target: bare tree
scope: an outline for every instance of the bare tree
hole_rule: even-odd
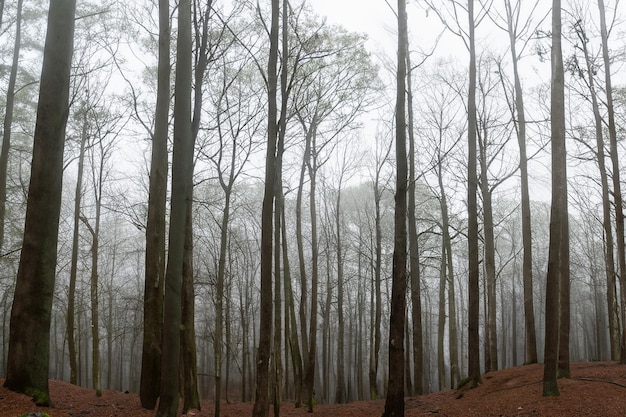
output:
[[[75,0],[53,0],[50,4],[41,78],[37,117],[34,139],[33,155],[23,243],[11,315],[7,377],[4,384],[7,388],[33,396],[38,405],[50,405],[48,382],[51,309],[55,280],[59,218],[61,203],[64,138],[68,112],[69,84],[73,45],[75,5]]]
[[[406,4],[405,0],[398,0],[398,52],[396,82],[396,164],[397,168],[396,177],[395,209],[394,224],[394,241],[391,308],[389,343],[389,366],[388,387],[383,417],[404,416],[404,331],[406,316],[406,288],[407,240],[407,201],[408,173],[406,149],[407,132],[406,117],[406,69],[408,45],[408,37]]]
[[[569,248],[568,225],[566,152],[565,141],[564,77],[561,42],[561,0],[553,0],[552,7],[552,50],[551,54],[552,68],[551,95],[551,128],[552,158],[552,198],[550,222],[550,235],[549,254],[546,290],[545,346],[544,361],[543,396],[551,396],[560,395],[557,383],[557,370],[562,367],[559,363],[562,350],[560,349],[561,329],[563,327],[561,311],[569,306],[562,305],[561,293],[570,290],[562,284],[569,279]]]
[[[143,312],[144,316],[140,394],[141,405],[148,409],[154,409],[159,396],[160,382],[161,348],[163,313],[163,303],[165,268],[165,245],[166,239],[165,226],[168,166],[168,158],[167,143],[169,122],[170,82],[170,32],[169,1],[159,0],[159,38],[157,84],[157,96],[154,131],[152,135],[152,148],[146,233],[145,283]]]
[[[174,115],[174,145],[172,169],[172,188],[168,259],[165,280],[164,314],[160,398],[157,417],[175,417],[178,411],[179,395],[181,305],[182,276],[185,259],[185,248],[188,205],[192,196],[193,150],[191,98],[192,66],[191,8],[189,0],[181,0],[178,7],[178,28]]]

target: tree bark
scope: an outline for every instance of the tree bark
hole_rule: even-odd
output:
[[[424,390],[423,383],[424,375],[422,315],[421,294],[419,245],[417,232],[416,203],[416,185],[417,179],[415,163],[416,154],[415,147],[412,78],[412,70],[409,47],[407,39],[406,65],[407,69],[407,104],[409,151],[409,168],[408,201],[407,213],[408,217],[409,249],[410,266],[409,274],[411,305],[411,311],[413,355],[413,389],[411,395],[422,395]]]
[[[188,205],[192,196],[193,154],[193,141],[191,123],[192,117],[191,104],[192,58],[191,20],[191,6],[189,0],[180,0],[178,8],[178,28],[174,115],[174,143],[172,169],[171,209],[167,267],[165,281],[164,313],[161,376],[160,398],[157,417],[175,417],[178,411],[181,342],[180,329],[182,322],[181,304],[182,300],[182,279],[185,260],[185,247]]]
[[[406,306],[407,222],[407,181],[408,173],[406,149],[406,56],[408,48],[408,36],[406,6],[405,0],[398,0],[398,58],[396,80],[397,84],[396,115],[396,162],[397,166],[394,225],[394,247],[393,258],[391,308],[389,343],[389,365],[388,386],[383,417],[404,416],[404,334]]]
[[[7,374],[4,387],[33,396],[40,405],[50,405],[48,382],[51,311],[55,280],[58,234],[63,172],[63,157],[65,130],[69,109],[68,101],[74,30],[75,0],[51,0],[48,18],[48,26],[45,44],[34,140],[30,182],[27,204],[23,243],[11,315]]]
[[[561,335],[560,310],[565,306],[560,306],[563,280],[562,275],[566,273],[565,263],[569,259],[563,259],[563,255],[567,255],[569,250],[567,236],[568,227],[567,218],[567,184],[565,132],[564,87],[564,79],[561,42],[561,0],[553,0],[552,17],[552,50],[551,57],[552,67],[551,110],[552,176],[552,197],[550,223],[550,237],[546,292],[546,308],[543,396],[554,396],[559,395],[557,376],[560,349],[559,342]]]
[[[277,105],[276,100],[278,84],[277,71],[279,33],[279,17],[280,7],[279,0],[272,0],[271,26],[270,33],[270,51],[268,61],[268,132],[266,156],[265,185],[261,219],[262,226],[261,243],[261,283],[260,306],[260,331],[258,351],[256,360],[257,366],[255,403],[253,409],[253,417],[265,417],[268,413],[268,407],[269,363],[271,351],[272,321],[272,276],[273,232],[273,212],[275,195],[277,122]]]
[[[15,90],[21,45],[21,33],[23,0],[18,0],[17,4],[15,37],[11,70],[10,70],[5,107],[5,116],[3,126],[2,143],[0,151],[0,255],[4,249],[5,235],[6,210],[7,190],[7,178],[9,154],[10,149],[15,97]],[[0,14],[0,24],[1,22],[1,12]]]
[[[469,50],[470,54],[468,104],[468,252],[469,262],[468,295],[468,375],[471,386],[476,386],[481,383],[480,368],[479,313],[479,300],[480,296],[479,285],[479,251],[477,190],[478,186],[477,171],[476,128],[476,62],[475,43],[474,0],[468,0],[469,35]]]
[[[533,293],[532,268],[532,242],[531,217],[528,178],[528,160],[526,150],[526,122],[522,88],[518,68],[518,56],[516,50],[516,33],[513,24],[514,19],[509,0],[505,4],[514,78],[515,98],[515,108],[517,115],[517,134],[520,153],[521,202],[522,220],[523,262],[522,268],[523,278],[524,310],[525,338],[525,364],[532,364],[537,362],[537,353]]]
[[[616,238],[618,257],[618,265],[620,285],[621,310],[622,324],[622,332],[620,362],[626,365],[626,320],[623,319],[626,317],[626,250],[624,224],[623,202],[621,191],[620,168],[617,141],[617,135],[613,102],[613,91],[611,78],[610,57],[608,46],[608,34],[606,22],[604,0],[598,0],[598,4],[600,15],[600,21],[602,45],[605,79],[606,103],[608,119],[608,125],[610,149],[610,153],[612,168],[613,191],[615,211],[616,233]]]
[[[77,361],[75,327],[75,299],[78,264],[79,229],[82,192],[82,183],[84,168],[85,149],[87,138],[87,110],[83,108],[83,122],[78,163],[77,181],[75,193],[74,210],[72,248],[69,283],[68,296],[67,323],[68,348],[70,371],[70,384],[77,384],[77,370],[78,366]]]
[[[155,112],[155,126],[152,138],[152,147],[149,188],[148,212],[146,230],[146,251],[145,264],[144,317],[141,372],[139,394],[142,407],[151,410],[155,408],[159,394],[160,385],[161,347],[163,316],[163,304],[165,265],[165,244],[166,234],[165,227],[168,163],[168,153],[167,149],[169,118],[170,84],[170,39],[169,0],[159,0],[159,45],[157,77],[157,100]]]

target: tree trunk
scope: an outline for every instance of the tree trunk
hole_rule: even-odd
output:
[[[423,383],[424,375],[422,315],[419,248],[417,229],[416,206],[416,197],[415,192],[417,180],[415,162],[416,157],[413,112],[412,69],[407,40],[406,64],[407,68],[407,105],[409,149],[409,168],[408,203],[407,211],[408,221],[410,265],[409,274],[411,305],[412,338],[413,348],[413,390],[410,394],[421,395],[424,391]]]
[[[537,362],[537,353],[535,323],[533,299],[532,266],[532,238],[530,205],[526,145],[526,123],[522,89],[518,69],[518,56],[516,50],[516,35],[513,25],[513,15],[509,0],[505,4],[507,16],[507,22],[513,68],[515,89],[515,107],[517,115],[517,134],[520,153],[521,201],[522,221],[523,259],[522,269],[523,273],[524,312],[525,334],[525,364],[532,364]]]
[[[408,173],[406,147],[406,57],[408,49],[408,36],[406,6],[406,0],[398,0],[398,59],[396,80],[397,84],[396,117],[396,162],[397,166],[394,225],[394,243],[392,280],[391,311],[389,337],[389,365],[388,386],[383,417],[404,416],[404,334],[406,306],[406,298],[407,230],[407,181]]]
[[[310,181],[310,203],[311,241],[311,290],[309,334],[309,345],[308,358],[305,368],[304,380],[307,396],[306,400],[308,412],[313,412],[314,399],[315,395],[314,390],[316,360],[318,300],[319,266],[319,252],[317,230],[316,186],[317,163],[316,156],[316,131],[317,129],[315,117],[310,127],[310,147],[311,151],[307,162]]]
[[[289,264],[284,203],[282,206],[282,242],[284,271],[283,269],[285,292],[285,309],[286,321],[289,320],[289,345],[293,364],[295,389],[295,402],[294,406],[297,408],[301,406],[302,402],[302,391],[303,375],[301,351],[299,345],[295,310],[291,280],[290,266]]]
[[[468,376],[472,386],[476,386],[481,383],[480,368],[479,313],[479,300],[480,296],[479,285],[479,249],[477,191],[478,183],[476,166],[477,162],[476,135],[476,68],[474,6],[474,0],[468,0],[468,6],[470,63],[469,68],[468,115],[468,252],[469,262],[468,297]]]
[[[567,182],[565,136],[564,85],[564,80],[561,41],[561,0],[553,0],[552,17],[552,49],[551,128],[552,158],[552,198],[550,224],[550,237],[546,292],[544,373],[543,380],[543,396],[555,396],[560,394],[557,383],[557,373],[559,360],[560,319],[564,316],[560,315],[561,286],[564,281],[561,276],[568,272],[565,263],[569,259],[563,259],[563,255],[569,251],[567,236],[568,225],[567,220]]]
[[[345,329],[344,314],[344,292],[343,255],[341,225],[341,183],[337,191],[335,221],[336,234],[337,278],[337,318],[338,322],[337,346],[337,382],[335,394],[335,403],[342,403],[346,401],[345,382],[345,370],[344,357],[345,353],[344,338]]]
[[[161,346],[163,319],[163,304],[165,265],[165,242],[166,238],[165,225],[168,166],[168,153],[167,149],[169,118],[170,84],[170,41],[169,0],[159,0],[159,45],[157,77],[157,100],[155,112],[155,126],[152,138],[152,147],[149,188],[148,212],[146,230],[146,253],[145,262],[144,317],[141,372],[139,394],[142,407],[152,410],[156,407],[160,386]]]
[[[23,243],[11,315],[7,375],[4,386],[14,391],[25,393],[34,397],[39,405],[50,405],[48,382],[51,309],[54,290],[57,254],[58,231],[61,200],[65,128],[69,111],[68,104],[70,73],[73,47],[75,0],[52,0],[50,4],[46,40],[45,44],[34,140],[30,182],[27,204]]]
[[[480,168],[481,169],[480,188],[482,197],[483,207],[484,258],[487,302],[486,327],[486,371],[494,371],[498,369],[497,323],[496,298],[496,277],[495,254],[495,245],[492,200],[492,191],[489,187],[487,157],[488,131],[486,120],[485,123],[481,123],[482,128],[478,135]]]
[[[70,384],[77,384],[77,360],[76,347],[75,324],[75,298],[78,264],[79,229],[82,191],[82,181],[84,169],[85,147],[87,139],[87,111],[83,108],[83,122],[78,163],[77,181],[75,193],[72,250],[69,282],[68,299],[67,322],[68,347],[70,370]]]
[[[0,153],[0,255],[4,249],[5,235],[6,210],[7,190],[7,179],[8,163],[11,139],[15,96],[15,89],[21,45],[21,35],[22,13],[23,0],[17,0],[15,40],[14,44],[12,65],[10,70],[5,107],[5,115],[3,127],[2,142]]]
[[[604,0],[598,0],[598,4],[600,15],[600,19],[602,46],[605,77],[606,105],[607,109],[610,150],[610,154],[612,166],[613,194],[614,198],[616,229],[616,235],[618,258],[618,265],[620,284],[621,311],[622,323],[622,332],[620,362],[626,365],[626,320],[623,318],[626,317],[626,248],[625,241],[623,204],[621,191],[620,168],[617,141],[617,135],[612,95],[613,91],[611,78],[610,57],[608,46],[608,33],[606,23]]]
[[[183,414],[186,414],[189,410],[194,409],[201,410],[201,405],[197,382],[197,354],[195,328],[195,297],[193,273],[193,223],[192,210],[193,198],[189,198],[187,202],[187,213],[185,229],[185,237],[184,258],[182,275],[181,312],[181,320],[182,324],[180,333],[181,345],[181,367],[180,371],[184,401],[183,406]],[[188,185],[191,195],[193,194],[192,174]]]
[[[260,306],[260,331],[258,351],[256,361],[257,366],[255,402],[253,410],[253,417],[265,417],[268,413],[268,407],[269,363],[271,351],[272,321],[272,269],[273,237],[273,213],[275,194],[277,123],[277,106],[276,99],[278,83],[277,76],[279,15],[280,5],[278,0],[272,0],[272,8],[270,38],[270,51],[268,61],[268,132],[266,158],[265,185],[261,221],[262,225],[261,242],[261,283]]]
[[[370,399],[374,399],[378,398],[377,379],[380,347],[381,341],[382,302],[381,289],[382,249],[382,237],[381,214],[380,201],[381,203],[380,176],[380,172],[382,168],[382,163],[377,168],[374,186],[375,220],[375,248],[374,281],[374,290],[372,296],[374,301],[373,306],[374,313],[372,330],[373,336],[373,345],[370,350],[369,373],[369,381]]]
[[[182,323],[181,303],[182,299],[182,281],[185,259],[185,248],[188,207],[192,197],[193,153],[193,141],[191,123],[192,117],[191,104],[192,58],[191,19],[191,6],[189,0],[181,0],[178,7],[178,28],[174,115],[174,144],[172,168],[171,207],[167,270],[165,278],[165,290],[160,399],[157,417],[175,417],[178,411],[179,395],[179,376],[181,344],[180,327]]]

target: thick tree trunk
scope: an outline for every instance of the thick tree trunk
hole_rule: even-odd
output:
[[[557,383],[557,371],[559,367],[559,340],[562,334],[560,330],[562,327],[560,310],[566,306],[560,306],[563,280],[562,276],[569,271],[566,264],[568,257],[563,260],[563,255],[568,255],[569,250],[567,236],[568,230],[567,215],[567,183],[565,133],[564,80],[561,44],[561,0],[553,0],[552,19],[552,70],[551,115],[552,171],[552,202],[551,207],[549,252],[546,291],[546,306],[545,341],[543,391],[543,396],[551,396],[560,395]]]
[[[189,198],[187,206],[187,215],[185,229],[185,236],[184,259],[182,276],[181,313],[181,321],[182,323],[180,335],[181,341],[181,367],[180,371],[182,387],[182,393],[184,398],[183,407],[183,414],[186,414],[189,410],[194,409],[201,410],[201,405],[197,381],[197,353],[195,329],[195,295],[193,273],[193,232],[192,227],[193,223],[192,210],[193,198]],[[191,182],[192,178],[190,175],[188,184],[191,196],[193,193],[193,185]]]
[[[157,83],[157,100],[155,112],[155,126],[152,138],[152,148],[149,189],[148,212],[146,230],[146,247],[145,268],[144,317],[141,372],[139,393],[142,407],[154,410],[159,396],[160,382],[161,347],[163,316],[163,304],[165,265],[165,242],[166,236],[165,225],[168,166],[168,153],[167,149],[169,118],[170,84],[170,41],[169,0],[159,0],[159,45]]]
[[[389,367],[388,386],[383,417],[404,416],[404,334],[406,306],[407,223],[407,181],[408,173],[406,149],[406,56],[408,48],[408,36],[406,6],[405,0],[398,0],[398,62],[396,80],[397,84],[396,117],[396,165],[397,163],[394,227],[394,243],[392,281],[391,310],[389,337]]]
[[[261,219],[262,226],[261,243],[261,283],[260,306],[260,335],[256,362],[257,366],[255,403],[253,409],[253,417],[264,417],[268,415],[268,408],[269,363],[271,351],[272,321],[272,291],[273,213],[275,194],[277,126],[277,106],[276,99],[278,84],[277,76],[279,15],[280,9],[279,0],[272,0],[271,28],[270,33],[270,51],[268,61],[268,132],[266,158],[265,185]]]
[[[33,154],[23,242],[11,316],[7,375],[4,386],[12,390],[32,395],[40,405],[50,405],[48,382],[51,311],[54,290],[57,254],[58,231],[61,200],[65,128],[69,111],[68,104],[70,73],[73,48],[75,0],[51,0],[50,5],[37,112],[37,119],[34,136]]]
[[[164,315],[160,398],[157,417],[175,417],[178,411],[179,395],[179,381],[181,342],[180,329],[181,324],[182,280],[185,258],[185,247],[188,206],[192,197],[193,153],[193,141],[191,123],[192,117],[191,104],[192,58],[191,20],[191,6],[189,0],[181,0],[178,7],[178,28],[174,115],[174,143],[172,173],[171,209],[167,267],[165,281]]]

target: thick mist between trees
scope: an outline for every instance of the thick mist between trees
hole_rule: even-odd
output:
[[[164,417],[198,407],[201,399],[224,401],[254,402],[254,415],[278,414],[281,400],[312,410],[316,404],[387,398],[385,415],[398,415],[404,397],[456,387],[461,383],[479,384],[484,372],[545,361],[544,395],[558,395],[557,375],[568,377],[570,361],[626,360],[626,260],[622,192],[626,98],[622,68],[624,6],[617,1],[555,1],[552,8],[538,1],[418,1],[386,5],[387,36],[353,32],[336,23],[347,17],[319,15],[314,1],[227,2],[194,0],[97,3],[54,0],[48,3],[0,2],[0,108],[3,120],[0,174],[0,373],[7,386],[49,404],[48,378],[92,388],[138,392],[143,406]]]

